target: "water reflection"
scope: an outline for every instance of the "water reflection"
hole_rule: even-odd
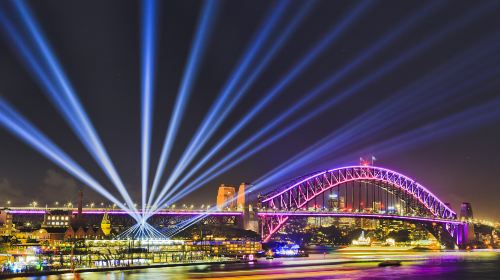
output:
[[[497,279],[500,274],[500,251],[486,251],[464,252],[452,251],[448,252],[399,252],[395,253],[381,252],[369,252],[317,254],[312,254],[307,258],[274,259],[272,260],[260,259],[256,262],[247,264],[215,265],[205,265],[148,269],[124,271],[80,273],[76,275],[69,274],[30,278],[47,280],[64,279],[80,279],[84,280],[105,279],[113,280],[126,279],[235,279],[291,279],[421,279]],[[378,263],[385,260],[402,260],[402,266],[394,267],[379,267]]]

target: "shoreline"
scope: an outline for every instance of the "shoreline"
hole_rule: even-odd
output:
[[[20,277],[34,277],[39,276],[58,275],[70,273],[100,272],[111,271],[122,271],[153,268],[172,267],[184,266],[201,265],[220,264],[224,264],[245,263],[250,261],[242,260],[229,260],[227,261],[200,262],[180,263],[173,263],[157,264],[147,265],[127,266],[113,267],[91,268],[86,268],[76,269],[73,271],[70,269],[64,269],[51,271],[29,272],[2,274],[0,272],[0,279],[6,279]]]

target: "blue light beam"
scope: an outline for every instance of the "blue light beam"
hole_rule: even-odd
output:
[[[36,24],[22,1],[14,1],[15,5],[35,44],[41,54],[45,65],[53,76],[49,77],[46,72],[30,51],[26,43],[4,15],[0,13],[0,20],[18,50],[25,60],[25,64],[38,80],[54,105],[63,116],[74,132],[106,174],[113,182],[122,196],[130,207],[134,210],[134,204],[119,177],[97,134],[65,75],[44,39],[42,34],[38,29]],[[56,87],[53,83],[57,83]]]
[[[144,0],[142,4],[142,31],[141,44],[142,48],[141,53],[141,66],[142,70],[141,79],[141,176],[141,199],[142,211],[144,214],[146,203],[149,169],[150,152],[151,138],[151,130],[153,115],[154,89],[155,79],[156,42],[157,34],[156,28],[157,22],[157,0]]]
[[[215,19],[217,13],[218,5],[216,1],[205,1],[205,2],[194,40],[192,44],[190,54],[187,62],[187,66],[185,70],[174,108],[167,131],[153,183],[147,204],[150,205],[155,194],[170,154],[185,108],[187,102],[191,93],[193,85],[197,75],[200,62],[206,48],[207,40],[212,31]]]
[[[137,221],[139,221],[139,217],[110,193],[94,179],[80,166],[46,136],[21,115],[2,98],[0,98],[0,124],[14,135],[67,172],[109,200],[128,213]]]
[[[242,122],[246,123],[256,114],[259,112],[296,77],[304,71],[336,38],[340,37],[359,16],[368,9],[372,2],[363,2],[359,4],[343,18],[339,24],[334,26],[329,32],[327,36],[314,46],[300,62],[296,64],[292,70],[288,72],[285,76],[265,97],[250,113],[253,116],[246,117]],[[214,133],[216,129],[222,122],[235,104],[237,100],[235,97],[230,105],[225,107],[217,112],[219,117],[216,121],[209,124],[211,129],[208,134],[203,134],[203,140],[197,149],[201,149],[208,140],[210,136]],[[186,163],[178,174],[173,174],[167,185],[169,187],[173,184],[180,174],[187,166]],[[246,88],[240,92],[241,96],[245,92]],[[159,197],[161,200],[163,197]]]
[[[259,29],[258,33],[254,37],[251,44],[239,62],[237,67],[212,106],[197,131],[195,135],[191,140],[179,161],[174,168],[167,182],[164,186],[153,204],[153,208],[161,197],[164,195],[170,186],[194,157],[195,155],[202,147],[201,143],[206,141],[206,138],[213,129],[212,127],[216,118],[225,106],[225,102],[230,96],[234,88],[245,73],[260,50],[283,14],[287,5],[287,1],[280,1],[268,14],[264,23]]]
[[[487,67],[497,65],[500,57],[496,55],[499,44],[496,40],[498,33],[470,49],[457,55],[450,62],[443,64],[427,74],[424,78],[417,80],[411,85],[395,94],[391,95],[383,102],[349,122],[341,128],[320,140],[307,149],[301,152],[259,178],[254,183],[264,185],[296,168],[300,168],[308,157],[317,157],[335,152],[352,143],[354,139],[362,139],[381,131],[386,128],[390,129],[400,125],[405,121],[410,122],[422,116],[441,111],[456,104],[477,93],[485,85],[489,85],[488,81],[498,75],[499,67],[494,71]],[[463,78],[460,82],[456,82],[456,74],[460,74]],[[488,68],[487,72],[481,71]],[[434,104],[441,104],[439,107]],[[408,116],[412,117],[407,121]],[[483,50],[478,53],[478,49]],[[265,178],[266,182],[261,182]]]
[[[318,107],[307,115],[270,137],[264,142],[241,156],[237,154],[243,151],[245,147],[249,145],[248,142],[253,141],[255,136],[248,139],[245,143],[234,150],[223,159],[214,165],[192,182],[180,192],[176,194],[175,198],[166,203],[169,204],[174,201],[193,191],[191,188],[197,188],[209,180],[202,180],[206,176],[213,178],[216,176],[271,144],[307,122],[317,115],[323,112],[329,108],[380,77],[402,63],[408,60],[437,42],[440,39],[450,32],[459,28],[479,16],[487,9],[488,5],[472,11],[468,16],[453,23],[437,31],[429,38],[420,44],[399,56],[395,59],[387,63],[376,72],[370,75],[340,94],[331,98]],[[331,81],[328,80],[322,84],[306,96],[316,95],[314,91],[321,91],[326,89]],[[225,163],[236,157],[238,158],[225,165]],[[224,165],[223,169],[218,169],[223,166]],[[164,198],[162,202],[167,201]],[[293,110],[293,106],[290,110]]]
[[[329,79],[328,86],[331,87],[338,81],[354,70],[377,52],[381,50],[401,34],[411,28],[425,15],[427,15],[445,2],[431,2],[430,4],[417,11],[406,21],[395,29],[384,36],[368,50],[364,51],[351,63],[338,72]],[[168,196],[188,180],[223,147],[228,142],[252,120],[264,106],[266,106],[270,100],[264,99],[238,122],[208,153],[200,160],[197,163],[171,190],[166,196]],[[277,118],[266,125],[266,126],[243,143],[242,146],[247,147],[267,133],[280,125],[299,110],[305,107],[321,94],[325,92],[322,90],[317,90],[311,92],[304,98],[285,112],[280,114]]]

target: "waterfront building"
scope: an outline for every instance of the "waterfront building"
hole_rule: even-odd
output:
[[[262,250],[262,245],[260,242],[251,240],[230,240],[217,239],[213,240],[208,240],[194,241],[186,242],[186,251],[204,251],[209,250],[211,255],[222,256],[233,256],[254,255],[258,252]]]
[[[100,228],[95,229],[92,227],[82,227],[74,228],[70,226],[66,229],[65,230],[63,239],[66,241],[75,239],[79,239],[98,240],[102,239],[106,236]]]
[[[42,231],[42,230],[46,232],[47,236],[46,240],[51,244],[52,244],[63,241],[65,236],[66,230],[66,228],[60,227],[46,227],[48,228],[43,228],[38,231]]]
[[[13,218],[11,213],[10,213],[6,210],[0,210],[0,236],[11,236],[15,229],[13,222]]]
[[[53,210],[45,213],[43,221],[41,227],[44,228],[67,228],[70,224],[72,220],[72,211],[68,210],[69,211],[61,210]]]

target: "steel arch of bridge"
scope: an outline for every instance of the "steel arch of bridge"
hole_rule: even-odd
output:
[[[420,204],[427,209],[432,218],[442,220],[445,225],[448,232],[459,242],[458,232],[456,223],[447,223],[443,221],[456,221],[457,217],[456,213],[426,188],[414,180],[402,174],[385,168],[370,166],[348,166],[319,172],[288,185],[264,196],[261,201],[263,206],[269,211],[283,212],[283,215],[259,213],[262,220],[261,231],[262,237],[265,242],[287,221],[289,217],[288,213],[298,212],[312,200],[316,197],[333,188],[342,184],[355,181],[373,181],[386,183],[398,188],[402,191],[415,199]]]

